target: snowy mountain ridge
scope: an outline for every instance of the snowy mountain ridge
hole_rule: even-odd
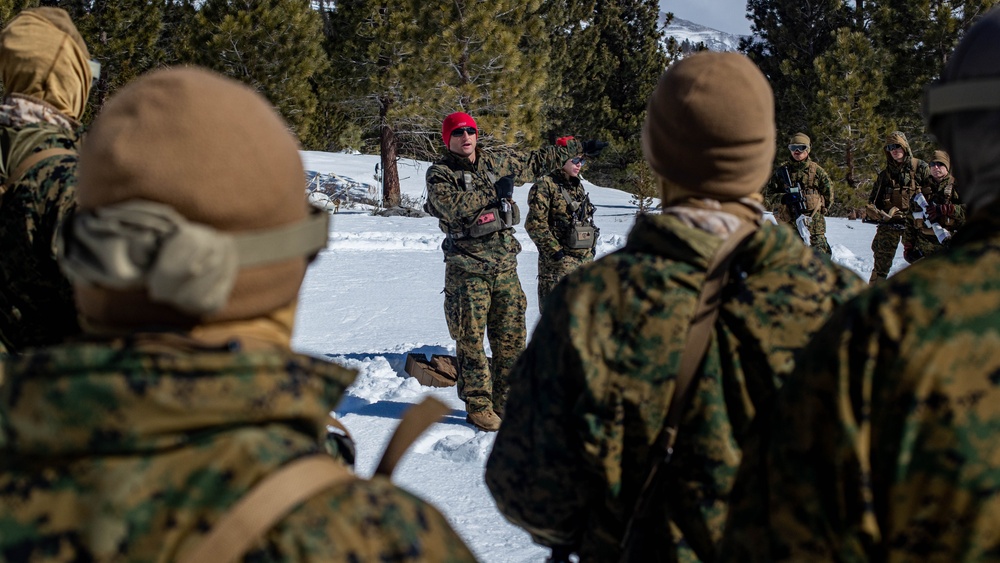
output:
[[[699,43],[703,43],[708,50],[720,52],[737,50],[741,36],[732,34],[707,27],[675,16],[669,25],[664,25],[666,18],[666,13],[660,12],[660,24],[664,31],[664,37],[673,37],[681,47],[685,54],[695,50]]]

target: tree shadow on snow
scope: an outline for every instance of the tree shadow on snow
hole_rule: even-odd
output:
[[[409,408],[413,407],[414,403],[395,401],[381,401],[374,403],[367,403],[360,399],[345,396],[335,410],[338,418],[348,414],[395,419],[401,419],[403,415]],[[441,419],[439,423],[469,426],[465,419],[466,413],[462,410],[452,409]]]

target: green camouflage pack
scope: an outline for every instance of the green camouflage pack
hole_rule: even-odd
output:
[[[666,214],[639,218],[624,248],[572,273],[554,290],[531,341],[510,374],[511,389],[506,416],[487,464],[486,481],[502,513],[542,545],[574,547],[583,561],[618,561],[623,531],[646,475],[651,446],[664,423],[688,329],[708,261],[722,240]],[[682,424],[666,488],[676,494],[661,512],[663,541],[671,543],[678,561],[697,561],[690,546],[698,539],[711,546],[721,537],[729,495],[741,457],[742,444],[755,415],[800,358],[801,349],[839,303],[865,287],[857,275],[803,246],[789,229],[768,224],[761,227],[737,257],[695,391]]]
[[[583,264],[592,261],[594,256],[594,249],[573,249],[563,244],[573,225],[573,212],[563,193],[564,189],[573,202],[585,205],[586,192],[578,178],[572,178],[560,169],[540,178],[530,190],[528,199],[529,209],[525,223],[525,228],[538,249],[538,303],[541,308],[547,296],[559,281],[567,274]],[[560,251],[565,255],[560,259],[555,259],[555,254]]]
[[[27,347],[53,344],[79,332],[71,287],[55,261],[55,243],[57,233],[63,221],[75,208],[76,171],[77,157],[74,153],[47,157],[26,171],[20,179],[11,183],[0,200],[0,246],[4,249],[0,256],[0,274],[5,283],[0,288],[0,346],[12,354]],[[13,149],[25,152],[17,144],[17,138],[30,138],[38,151],[53,148],[77,150],[78,138],[75,133],[48,123],[34,123],[17,127],[9,125],[9,121],[0,115],[0,149],[5,160]]]
[[[327,362],[285,352],[233,352],[228,349],[178,346],[157,336],[136,336],[125,342],[68,345],[30,351],[5,363],[5,383],[0,389],[0,561],[99,561],[161,562],[182,559],[229,509],[258,482],[292,460],[324,451],[325,419],[356,374]],[[245,561],[475,561],[465,546],[436,509],[380,478],[337,484],[296,507],[254,544]]]

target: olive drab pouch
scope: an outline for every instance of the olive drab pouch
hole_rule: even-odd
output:
[[[810,213],[822,208],[824,204],[824,197],[815,189],[805,189],[803,193],[807,212]]]
[[[575,224],[569,229],[567,239],[562,242],[567,247],[571,249],[592,249],[596,241],[596,229],[593,225]]]
[[[596,243],[597,228],[593,224],[592,217],[590,211],[592,207],[589,203],[589,199],[585,198],[584,202],[574,202],[566,188],[562,187],[560,189],[569,209],[572,221],[570,228],[566,231],[560,242],[567,248],[576,250],[593,248]]]

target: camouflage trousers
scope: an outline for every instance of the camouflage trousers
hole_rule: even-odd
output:
[[[920,233],[913,238],[913,248],[917,251],[918,260],[929,256],[945,248],[945,245],[938,241],[935,235],[927,235]]]
[[[810,233],[810,245],[818,251],[828,255],[833,254],[826,237],[826,223],[824,214],[816,212],[810,219],[809,229]]]
[[[558,283],[567,275],[584,264],[593,261],[591,253],[584,257],[566,255],[562,260],[554,260],[540,253],[538,263],[538,282],[537,291],[539,312],[543,310],[545,300]]]
[[[446,266],[445,293],[445,314],[450,334],[456,342],[458,368],[457,390],[469,413],[482,411],[492,407],[498,414],[503,413],[509,389],[507,378],[508,373],[525,346],[526,334],[525,318],[526,300],[515,269],[492,274],[471,273],[450,264]],[[493,358],[488,361],[483,346],[484,332],[488,339]]]
[[[903,225],[892,223],[880,223],[877,227],[876,233],[873,239],[871,247],[874,255],[874,265],[872,277],[872,282],[876,279],[886,279],[891,268],[894,257],[903,234]]]

